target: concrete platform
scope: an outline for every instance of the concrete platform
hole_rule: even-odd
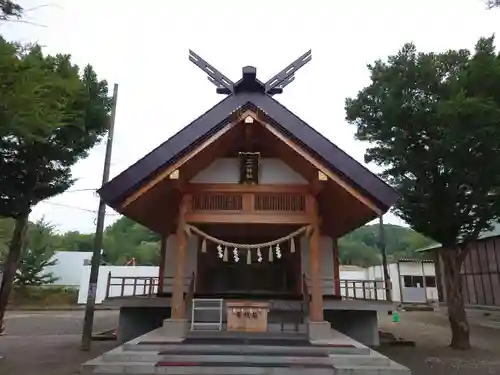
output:
[[[241,375],[289,375],[293,374],[324,375],[409,375],[410,371],[377,352],[339,332],[332,329],[328,338],[304,343],[303,346],[287,346],[286,338],[281,345],[244,345],[211,344],[207,345],[189,344],[182,338],[170,337],[164,328],[160,328],[137,338],[83,365],[84,374],[146,374],[199,375],[203,374],[224,375],[236,374]]]

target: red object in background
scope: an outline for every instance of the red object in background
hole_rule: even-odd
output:
[[[136,266],[136,260],[137,259],[133,258],[131,259],[125,263],[125,266],[130,266],[128,265]]]

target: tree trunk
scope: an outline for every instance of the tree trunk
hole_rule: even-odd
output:
[[[461,349],[463,350],[470,349],[469,326],[466,314],[462,291],[462,284],[460,272],[464,257],[460,257],[458,250],[452,248],[450,249],[442,249],[441,254],[442,258],[446,289],[446,301],[448,309],[448,314],[452,335],[450,346],[455,349]]]
[[[0,332],[3,330],[4,324],[3,322],[15,275],[18,268],[23,245],[24,243],[28,220],[28,213],[22,217],[16,218],[15,225],[11,241],[8,254],[5,261],[2,280],[0,288]]]

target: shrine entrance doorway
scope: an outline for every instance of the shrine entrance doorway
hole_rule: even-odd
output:
[[[197,292],[209,295],[247,298],[258,297],[266,298],[273,297],[296,296],[301,294],[301,262],[300,251],[290,252],[289,243],[281,243],[278,255],[275,248],[270,252],[269,248],[259,250],[261,255],[256,251],[251,252],[250,259],[247,250],[239,250],[235,261],[234,249],[223,250],[222,259],[219,255],[216,244],[208,244],[206,253],[199,253],[198,262]],[[237,243],[251,243],[242,238],[230,241]],[[267,242],[263,239],[257,243]]]

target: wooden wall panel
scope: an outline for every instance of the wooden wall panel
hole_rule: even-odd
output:
[[[470,245],[471,246],[468,254],[464,261],[461,272],[462,276],[464,302],[469,305],[490,306],[500,306],[500,265],[498,261],[500,260],[500,253],[499,238],[492,238],[478,241]]]

